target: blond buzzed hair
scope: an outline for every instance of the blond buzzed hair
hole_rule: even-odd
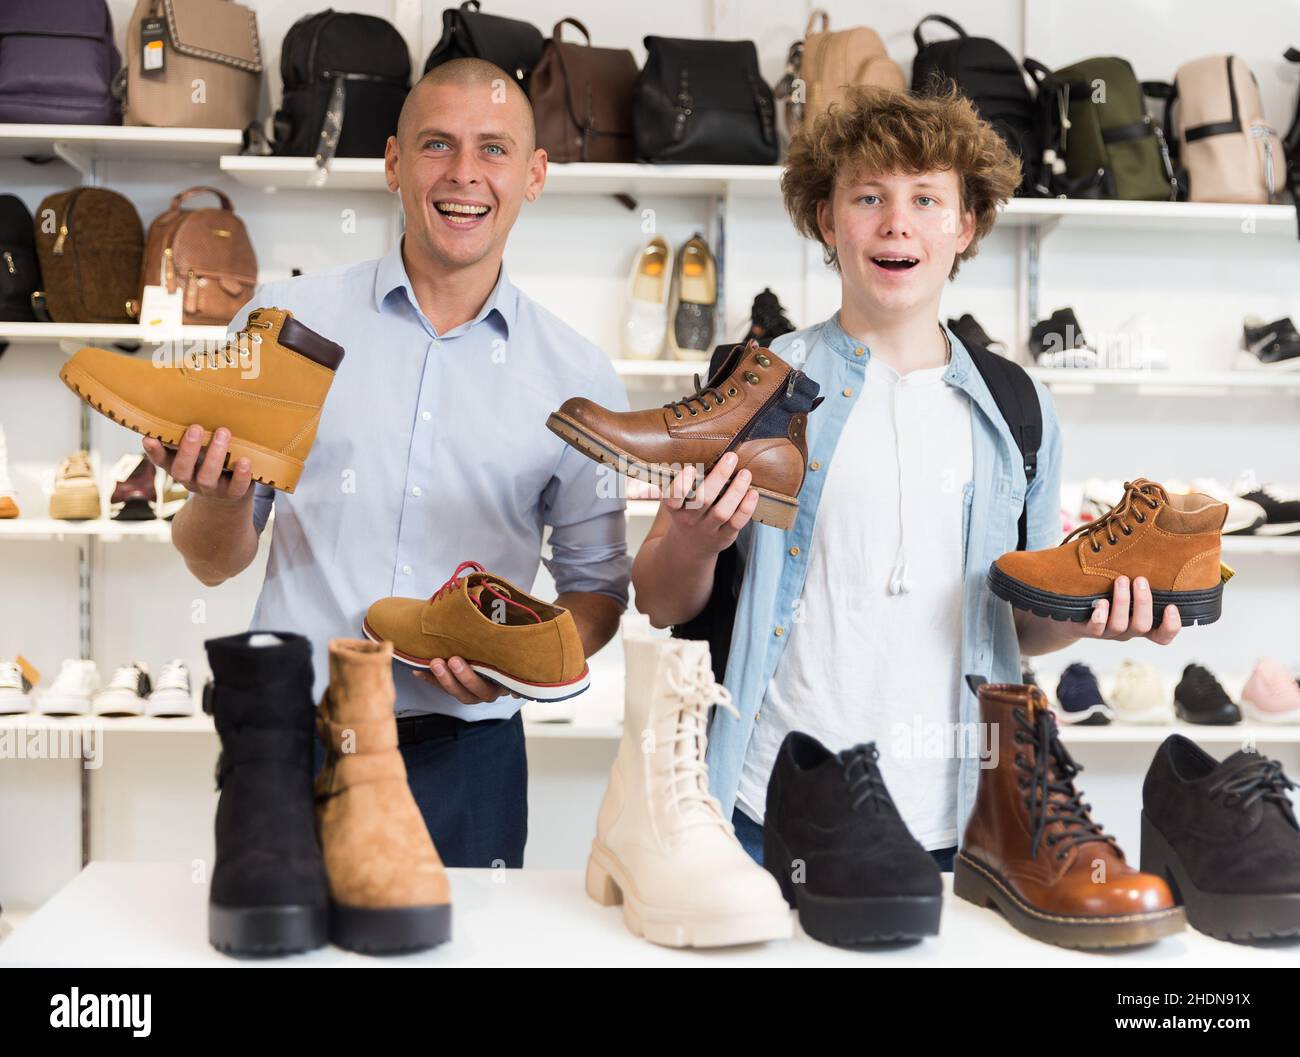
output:
[[[515,78],[493,63],[477,58],[460,58],[441,64],[422,76],[411,89],[401,110],[397,126],[397,141],[402,142],[411,120],[409,115],[414,109],[413,99],[421,88],[452,86],[470,89],[500,90],[522,102],[527,119],[529,141],[528,150],[536,147],[536,125],[532,105]]]

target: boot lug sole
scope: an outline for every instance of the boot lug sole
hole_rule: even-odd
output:
[[[60,369],[60,377],[80,398],[105,416],[138,434],[160,440],[165,446],[175,448],[180,445],[187,427],[155,416],[136,407],[118,396],[96,379],[69,362]],[[293,493],[303,468],[302,461],[231,435],[223,469],[231,470],[239,458],[249,458],[253,480],[288,493]],[[212,432],[205,430],[201,442],[205,446],[211,442]]]
[[[655,467],[643,462],[583,428],[559,413],[552,413],[547,420],[547,427],[568,444],[589,457],[628,476],[646,481],[673,477],[667,467]],[[751,484],[759,499],[751,520],[784,530],[793,526],[798,512],[798,499]]]
[[[1182,907],[1176,906],[1162,910],[1110,916],[1074,916],[1045,912],[1026,903],[993,871],[960,850],[954,864],[954,895],[980,907],[994,909],[1017,930],[1037,940],[1058,946],[1075,949],[1119,948],[1148,945],[1184,929],[1186,918]]]
[[[410,952],[433,948],[449,940],[451,936],[451,904],[444,904],[404,907],[359,907],[331,902],[329,910],[329,940],[337,946],[354,952],[379,954]]]
[[[1224,894],[1204,892],[1194,884],[1184,868],[1178,855],[1143,811],[1141,818],[1141,869],[1164,879],[1174,893],[1176,901],[1184,908],[1190,927],[1218,939],[1233,942],[1294,938],[1300,935],[1300,893]]]
[[[1110,593],[1081,596],[1063,595],[1030,586],[1005,573],[994,563],[989,569],[987,584],[993,593],[1016,608],[1058,621],[1087,622],[1092,616],[1094,603],[1099,600],[1110,600]],[[1167,605],[1177,605],[1182,626],[1214,623],[1221,616],[1223,582],[1212,588],[1186,592],[1152,590],[1153,626],[1159,626]]]
[[[209,944],[223,953],[239,956],[269,956],[298,953],[325,946],[329,942],[327,909],[323,906],[297,905],[238,907],[227,907],[209,902]]]

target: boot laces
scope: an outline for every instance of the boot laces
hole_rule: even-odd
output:
[[[487,571],[483,565],[473,560],[466,560],[458,565],[450,578],[430,596],[429,603],[434,602],[451,592],[459,589],[461,585],[462,573],[468,571],[467,577],[476,573],[487,574]],[[531,608],[517,601],[501,590],[489,579],[485,579],[481,585],[488,593],[509,605],[517,608],[531,615],[536,623],[543,623],[542,618]]]
[[[708,411],[714,406],[720,406],[725,403],[725,397],[719,386],[702,385],[700,374],[693,374],[693,381],[695,391],[679,400],[662,406],[673,411],[675,417],[680,420],[684,417],[683,411],[693,416],[698,415],[698,411],[691,406],[693,402],[698,403],[704,411]],[[714,398],[714,404],[710,405],[707,400],[708,396]]]
[[[218,347],[201,347],[196,350],[199,369],[239,366],[240,354],[247,350],[249,344],[260,344],[262,340],[261,336],[252,334],[253,329],[271,329],[273,324],[268,321],[249,319],[233,338]]]
[[[1022,777],[1018,784],[1025,793],[1032,829],[1031,857],[1035,859],[1046,834],[1046,845],[1054,847],[1057,860],[1063,860],[1068,850],[1077,845],[1097,841],[1115,844],[1115,837],[1103,833],[1103,827],[1089,816],[1091,805],[1082,802],[1082,795],[1074,786],[1074,778],[1082,769],[1072,758],[1059,739],[1054,717],[1048,708],[1037,709],[1036,720],[1028,719],[1028,708],[1019,708],[1014,712],[1017,728],[1012,739],[1019,745],[1032,745],[1035,749],[1032,765],[1022,752],[1015,756],[1015,766],[1030,773],[1027,779]],[[1063,830],[1050,834],[1045,833],[1051,823],[1060,823]]]
[[[672,763],[667,780],[668,801],[686,826],[719,825],[730,831],[730,825],[723,817],[720,804],[708,791],[708,772],[705,756],[709,707],[717,705],[739,718],[729,691],[715,680],[705,657],[692,666],[682,664],[670,666],[665,673],[668,686],[680,703],[674,735],[670,740]]]
[[[873,742],[858,745],[841,753],[842,773],[851,793],[855,797],[851,806],[856,810],[869,803],[878,808],[893,807],[893,803],[878,767],[879,751]]]
[[[1126,520],[1131,514],[1135,523],[1142,524],[1148,519],[1143,507],[1156,511],[1162,502],[1168,502],[1168,496],[1163,486],[1144,478],[1138,478],[1131,482],[1124,482],[1124,496],[1114,507],[1097,519],[1084,523],[1067,535],[1061,543],[1067,543],[1076,538],[1086,536],[1092,551],[1097,554],[1102,548],[1096,535],[1104,530],[1109,544],[1114,545],[1120,542],[1114,531],[1117,527],[1124,536],[1132,535],[1133,528]]]
[[[1236,805],[1245,810],[1262,800],[1278,805],[1293,828],[1299,828],[1293,806],[1286,791],[1297,787],[1283,774],[1281,762],[1262,758],[1237,769],[1209,784],[1208,789],[1211,796],[1221,795],[1227,805]]]

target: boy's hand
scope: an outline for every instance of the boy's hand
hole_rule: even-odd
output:
[[[1181,617],[1175,605],[1166,606],[1161,623],[1154,627],[1152,594],[1147,579],[1138,576],[1131,584],[1129,578],[1121,576],[1116,579],[1111,600],[1100,600],[1095,603],[1092,617],[1084,626],[1083,637],[1121,641],[1142,637],[1161,645],[1169,645],[1181,630]]]
[[[752,475],[746,470],[734,473],[738,458],[733,451],[725,454],[703,480],[692,498],[686,499],[698,477],[697,467],[688,464],[676,477],[666,492],[653,485],[647,485],[647,497],[660,499],[663,507],[669,511],[669,526],[665,536],[673,539],[672,547],[680,547],[697,554],[714,555],[729,547],[751,518],[758,502],[758,493],[749,487]]]

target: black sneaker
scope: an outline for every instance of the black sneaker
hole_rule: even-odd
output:
[[[793,332],[796,328],[787,315],[776,294],[767,287],[754,298],[751,310],[751,324],[745,340],[753,339],[766,348],[772,340],[785,334]]]
[[[1220,763],[1183,735],[1172,735],[1161,745],[1148,771],[1143,788],[1141,870],[1165,878],[1192,927],[1220,939],[1240,941],[1300,936],[1300,828],[1286,791],[1296,787],[1283,773],[1280,763],[1241,749]]]
[[[1240,498],[1250,500],[1263,508],[1266,518],[1265,523],[1255,527],[1252,534],[1259,536],[1280,536],[1300,534],[1300,495],[1284,491],[1274,485],[1266,484],[1250,491],[1241,493]]]
[[[1067,307],[1054,311],[1051,316],[1033,325],[1028,343],[1029,350],[1038,366],[1054,368],[1079,368],[1096,367],[1098,363],[1097,353],[1086,340],[1072,308]]]
[[[1005,343],[990,337],[978,321],[968,312],[957,318],[948,318],[947,323],[949,328],[967,348],[974,346],[987,349],[1005,357],[1007,353]]]
[[[1112,713],[1102,694],[1095,675],[1085,663],[1077,662],[1069,665],[1059,679],[1056,692],[1057,706],[1056,715],[1061,724],[1086,726],[1107,725],[1112,721]]]
[[[1242,347],[1248,355],[1242,359],[1249,366],[1260,366],[1282,370],[1300,369],[1300,336],[1289,316],[1270,322],[1265,322],[1256,317],[1248,317],[1243,326]]]
[[[1177,717],[1185,722],[1204,725],[1231,725],[1241,722],[1241,711],[1208,669],[1196,664],[1188,664],[1174,692],[1174,703]]]
[[[764,826],[764,865],[775,876],[788,903],[797,910],[804,932],[823,943],[844,947],[915,940],[938,933],[942,901],[942,876],[932,857],[911,834],[890,797],[876,762],[880,756],[873,742],[834,754],[809,735],[792,731],[783,741],[768,785]]]

